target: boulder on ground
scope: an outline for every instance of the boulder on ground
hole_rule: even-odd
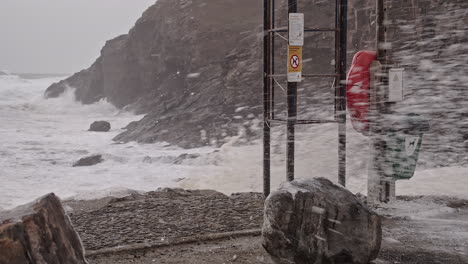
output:
[[[89,131],[100,132],[108,132],[110,130],[111,126],[109,122],[105,121],[94,121],[90,126]]]
[[[53,194],[49,194],[32,203],[17,208],[10,211],[0,212],[0,264],[16,264],[37,263],[60,264],[85,264],[87,262],[84,256],[84,250],[80,240],[63,208],[59,198]]]
[[[73,167],[88,166],[92,166],[100,163],[104,161],[104,160],[102,157],[102,155],[94,155],[88,157],[82,158],[73,164]]]
[[[318,178],[312,180],[296,181],[285,183],[268,197],[265,203],[264,222],[262,234],[264,247],[276,263],[294,263],[298,264],[313,263],[368,263],[376,258],[379,252],[382,238],[381,221],[380,217],[359,200],[349,191],[324,178]]]

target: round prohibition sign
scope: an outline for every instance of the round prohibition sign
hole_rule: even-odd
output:
[[[297,69],[298,68],[300,64],[300,60],[298,56],[296,55],[292,55],[290,60],[290,64],[293,69]]]

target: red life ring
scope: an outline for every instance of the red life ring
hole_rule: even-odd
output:
[[[368,135],[369,131],[368,117],[369,113],[370,97],[369,93],[370,75],[370,66],[372,61],[376,60],[376,52],[372,51],[359,51],[354,57],[347,78],[347,104],[350,115],[353,128],[357,131],[365,135]]]

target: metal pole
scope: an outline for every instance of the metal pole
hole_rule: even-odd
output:
[[[270,98],[271,98],[270,111],[270,115],[271,119],[275,119],[275,94],[274,83],[273,79],[270,79],[270,89],[271,93]],[[271,50],[270,52],[271,56],[271,75],[273,76],[275,73],[275,33],[271,33]],[[270,0],[271,2],[271,7],[270,5],[271,13],[271,17],[270,24],[272,29],[276,28],[275,27],[275,4],[276,0]]]
[[[264,102],[264,115],[263,138],[263,188],[264,196],[267,197],[270,192],[270,169],[271,147],[271,133],[270,122],[271,110],[270,108],[271,104],[270,100],[271,84],[271,80],[269,75],[271,74],[271,34],[273,34],[269,31],[271,28],[271,0],[264,0],[264,38],[263,42],[264,68],[263,100]]]
[[[371,140],[370,147],[371,153],[369,166],[368,193],[368,203],[387,202],[395,197],[395,183],[393,179],[386,177],[385,168],[386,164],[384,158],[386,150],[386,143],[384,137],[386,131],[383,115],[391,113],[391,103],[384,103],[385,94],[388,89],[388,74],[390,66],[389,47],[386,34],[387,30],[385,21],[386,17],[384,0],[376,0],[377,16],[377,62],[374,62],[371,68],[371,92],[370,125]]]
[[[381,64],[380,72],[377,75],[377,91],[380,97],[379,100],[381,103],[377,105],[381,117],[392,114],[392,107],[395,103],[384,102],[384,98],[388,98],[389,84],[389,71],[392,66],[391,49],[387,35],[388,27],[387,8],[384,0],[378,0],[377,11],[378,16],[377,23],[378,40],[377,57]],[[383,118],[380,118],[380,157],[380,168],[382,191],[382,197],[381,202],[388,202],[395,199],[395,181],[391,176],[386,174],[388,170],[384,167],[387,166],[386,160],[384,159],[386,151],[386,142],[383,136],[387,134],[388,127]]]
[[[336,23],[335,27],[338,29],[335,34],[335,69],[337,76],[338,74],[335,96],[335,117],[338,122],[338,170],[339,182],[342,186],[346,186],[346,107],[346,83],[347,61],[347,0],[336,0]]]
[[[287,91],[288,118],[287,127],[287,181],[294,181],[294,170],[295,166],[294,162],[295,156],[295,124],[297,117],[297,82],[288,82]],[[297,13],[297,0],[288,0],[288,13]]]

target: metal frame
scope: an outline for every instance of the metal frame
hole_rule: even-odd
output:
[[[263,166],[264,196],[268,196],[270,192],[271,154],[271,126],[272,122],[281,123],[286,123],[287,127],[287,180],[290,181],[294,180],[295,137],[295,126],[298,125],[328,123],[338,123],[338,140],[339,144],[338,157],[338,169],[339,183],[345,187],[346,181],[346,72],[347,62],[346,58],[347,28],[347,0],[336,0],[336,12],[335,28],[321,28],[305,27],[305,32],[335,32],[335,74],[304,74],[303,77],[308,78],[335,78],[335,115],[334,120],[297,120],[297,89],[298,83],[294,83],[288,82],[287,91],[288,117],[286,120],[282,119],[275,119],[274,112],[275,99],[274,90],[274,77],[286,76],[286,74],[274,74],[275,36],[278,32],[288,32],[288,27],[283,27],[275,28],[275,0],[264,0],[264,40],[263,44],[264,52],[264,90],[263,88],[264,110],[263,145]],[[288,0],[288,13],[297,13],[297,0]]]

